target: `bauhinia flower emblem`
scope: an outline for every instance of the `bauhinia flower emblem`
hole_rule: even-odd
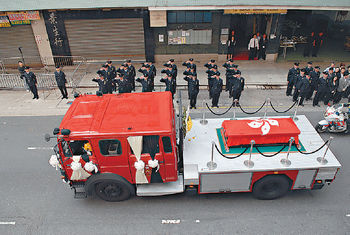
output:
[[[265,135],[269,133],[271,127],[270,126],[270,125],[275,126],[279,126],[279,124],[277,120],[269,119],[257,119],[259,120],[255,120],[247,124],[251,127],[254,128],[260,128],[261,126],[262,135]]]

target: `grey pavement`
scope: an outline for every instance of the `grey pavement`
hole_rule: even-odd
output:
[[[238,69],[242,72],[242,77],[246,78],[246,84],[249,86],[283,86],[287,84],[286,78],[289,68],[293,67],[293,62],[284,62],[278,63],[260,60],[258,61],[235,61],[234,63],[239,65]],[[87,87],[96,86],[96,83],[91,81],[91,79],[97,77],[96,71],[100,68],[98,64],[89,64],[88,67],[89,73],[84,77],[80,83],[80,86]],[[202,66],[209,61],[201,62],[195,61],[197,68],[197,76],[201,85],[208,85],[207,76],[205,72],[207,68]],[[177,82],[178,86],[185,86],[187,83],[183,79],[184,75],[182,74],[186,67],[182,66],[183,61],[175,61],[175,65],[176,63],[178,68],[178,73]],[[165,87],[159,80],[164,75],[160,73],[163,68],[164,62],[155,64],[157,71],[157,75],[155,79],[155,85]],[[225,81],[225,70],[222,66],[223,63],[217,63],[221,74],[221,78]],[[318,65],[322,67],[320,69],[328,67],[330,63],[326,62],[321,62],[319,63],[315,63],[314,66]],[[138,63],[133,64],[137,70],[142,66]],[[300,66],[302,67],[306,67],[306,63],[301,63]],[[115,62],[114,66],[118,67],[121,65]],[[137,76],[141,75],[138,71]],[[349,62],[345,64],[350,64]]]
[[[0,116],[36,116],[59,115],[64,115],[70,106],[71,103],[74,99],[72,93],[72,89],[68,89],[69,95],[69,100],[61,99],[60,91],[56,89],[52,90],[43,90],[39,91],[40,100],[33,100],[31,93],[26,91],[0,90]],[[286,97],[284,88],[272,89],[264,89],[247,87],[242,93],[240,102],[243,109],[252,112],[261,106],[267,98],[270,98],[272,104],[280,111],[285,110],[293,104],[291,97]],[[206,107],[206,102],[211,107],[211,100],[209,100],[209,92],[203,88],[198,95],[197,104],[197,109],[192,109],[190,113],[196,113],[209,112]],[[224,112],[232,103],[232,99],[228,97],[228,92],[223,91],[220,97],[219,104],[220,108],[213,109],[215,112],[220,113]],[[327,107],[320,103],[321,107],[313,107],[311,101],[304,101],[305,106],[297,108],[300,112],[307,111],[324,111]],[[183,104],[186,108],[189,104],[187,90],[181,90]],[[80,88],[77,90],[81,93],[88,93],[95,94],[97,88]],[[237,114],[242,113],[237,107],[235,110]],[[261,113],[265,112],[265,108],[263,108],[260,112]],[[295,108],[294,108],[289,111],[290,113],[294,112]],[[140,87],[135,91],[140,93]],[[267,111],[272,111],[270,106]],[[180,90],[176,93],[178,94]]]
[[[54,153],[50,149],[54,141],[47,143],[43,141],[43,134],[52,132],[53,128],[58,126],[63,116],[47,116],[45,117],[0,117],[0,154],[1,158],[0,171],[0,222],[11,222],[16,224],[0,224],[0,235],[22,234],[35,235],[66,234],[181,234],[319,234],[349,234],[350,228],[350,192],[349,171],[350,158],[348,157],[350,136],[341,134],[336,135],[330,148],[337,157],[343,166],[335,180],[331,185],[320,190],[311,191],[307,190],[289,192],[285,197],[272,201],[254,199],[250,193],[191,195],[181,194],[156,197],[135,197],[127,201],[112,203],[94,199],[74,199],[72,191],[61,181],[59,173],[48,164],[49,156]],[[321,117],[323,112],[305,112],[314,125]],[[322,134],[324,140],[329,139],[329,134]],[[169,220],[174,220],[176,224],[165,224]],[[200,118],[201,114],[194,114],[192,118]]]

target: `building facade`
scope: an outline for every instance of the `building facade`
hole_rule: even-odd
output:
[[[267,60],[276,60],[280,47],[281,36],[294,36],[290,34],[308,34],[310,30],[328,32],[332,31],[334,24],[342,25],[346,28],[350,23],[350,2],[343,0],[339,0],[325,5],[316,1],[305,3],[298,1],[294,2],[292,6],[287,2],[273,3],[266,0],[267,5],[248,4],[241,1],[236,5],[232,5],[231,1],[217,5],[205,0],[193,3],[179,2],[174,3],[151,1],[138,1],[125,3],[120,1],[102,3],[95,5],[81,1],[72,2],[64,0],[59,4],[49,1],[37,1],[43,3],[38,5],[28,2],[22,4],[20,0],[0,5],[0,58],[23,56],[29,60],[33,65],[40,64],[45,57],[45,64],[55,64],[54,57],[61,56],[81,56],[91,61],[120,60],[128,58],[135,60],[160,61],[167,60],[169,56],[181,59],[191,57],[198,59],[208,57],[220,60],[226,59],[227,45],[228,38],[234,34],[236,39],[235,53],[237,59],[248,59],[248,42],[252,35],[258,33],[267,35],[269,40],[267,55]],[[297,29],[293,28],[293,21],[297,17]]]

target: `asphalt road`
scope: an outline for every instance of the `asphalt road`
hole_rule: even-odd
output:
[[[330,148],[338,158],[343,166],[333,184],[321,190],[311,191],[295,191],[278,200],[266,201],[257,200],[249,193],[198,195],[191,196],[183,194],[159,197],[135,197],[127,201],[116,203],[111,203],[95,199],[74,199],[72,193],[67,185],[63,184],[57,171],[48,164],[49,156],[53,153],[49,148],[53,142],[49,144],[43,141],[43,134],[52,132],[53,128],[59,126],[62,116],[50,116],[46,117],[0,117],[0,234],[156,234],[316,234],[350,234],[350,171],[349,144],[350,136],[337,134]],[[322,112],[310,112],[305,114],[310,118],[314,124],[321,118]],[[323,139],[328,139],[329,134],[322,134]],[[42,147],[39,149],[27,149],[32,147]]]

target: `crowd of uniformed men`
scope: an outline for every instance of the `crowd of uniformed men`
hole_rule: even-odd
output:
[[[104,94],[108,93],[112,94],[113,92],[128,93],[135,91],[135,81],[140,83],[142,87],[142,92],[150,92],[154,91],[154,80],[157,72],[156,68],[152,62],[148,62],[142,63],[141,68],[137,70],[141,76],[137,76],[135,67],[131,62],[131,60],[128,60],[117,69],[112,65],[112,61],[108,61],[97,71],[98,77],[92,80],[98,83],[100,92]],[[238,103],[238,101],[244,88],[244,78],[242,77],[237,64],[236,66],[230,58],[223,66],[226,70],[226,89],[229,93],[230,97]],[[212,107],[218,107],[219,98],[223,87],[223,82],[220,76],[217,65],[214,60],[211,60],[203,66],[207,67],[209,96],[212,100]],[[199,91],[199,81],[197,77],[197,67],[192,57],[188,60],[181,64],[186,67],[185,68],[183,79],[188,83],[188,96],[190,100],[190,108],[196,108],[196,102]],[[160,72],[165,75],[159,81],[165,83],[165,91],[170,91],[174,97],[176,90],[176,82],[178,73],[178,69],[173,58],[163,64],[164,68]]]
[[[319,106],[319,102],[324,102],[325,105],[330,105],[331,101],[335,104],[340,102],[342,98],[347,98],[350,103],[350,80],[349,76],[350,72],[350,66],[345,67],[345,64],[341,63],[337,68],[334,62],[322,71],[319,65],[314,67],[313,66],[312,62],[308,62],[306,67],[301,69],[299,67],[300,64],[296,62],[293,67],[289,70],[287,78],[287,85],[286,96],[293,96],[293,101],[296,102],[299,98],[299,105],[304,106],[304,100],[311,100],[313,97],[313,106]]]

